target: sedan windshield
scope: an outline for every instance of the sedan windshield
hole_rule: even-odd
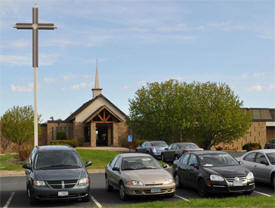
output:
[[[122,164],[121,169],[124,170],[130,170],[147,169],[160,169],[161,167],[158,161],[151,157],[141,156],[137,156],[139,157],[126,157],[122,159]]]
[[[271,153],[268,153],[266,154],[269,160],[272,165],[275,165],[275,152]]]
[[[35,169],[65,169],[78,168],[82,167],[82,163],[79,157],[76,152],[70,151],[65,151],[59,150],[57,151],[43,151],[38,153],[35,160]]]
[[[209,154],[199,155],[200,163],[203,166],[230,166],[239,165],[239,163],[235,160],[233,159],[231,155],[222,153],[224,154]]]
[[[166,142],[162,141],[157,141],[155,142],[151,142],[152,144],[152,146],[158,146],[163,147],[168,146]]]
[[[179,143],[178,146],[182,149],[198,149],[199,148],[196,144],[192,143]]]

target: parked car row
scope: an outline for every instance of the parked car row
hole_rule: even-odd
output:
[[[121,200],[125,200],[130,196],[162,195],[168,197],[174,196],[176,189],[183,186],[192,188],[198,191],[200,196],[205,196],[209,194],[224,193],[229,193],[234,192],[248,194],[252,193],[255,188],[255,180],[259,181],[272,182],[275,188],[274,170],[275,162],[275,150],[266,150],[252,151],[245,154],[237,160],[227,153],[220,151],[210,151],[198,150],[197,145],[194,151],[186,151],[177,159],[172,163],[172,170],[168,170],[166,164],[162,165],[155,159],[156,155],[151,156],[152,152],[142,153],[123,153],[115,156],[105,168],[105,182],[107,191],[118,190],[119,196]],[[26,192],[30,203],[34,203],[40,200],[65,199],[81,199],[84,201],[90,201],[90,178],[85,168],[92,164],[88,160],[84,165],[75,149],[67,146],[42,146],[34,148],[30,156],[29,163],[22,165],[26,170]],[[149,144],[154,147],[154,144],[159,144],[160,142]],[[162,151],[172,151],[163,149]],[[162,142],[160,145],[166,145]]]
[[[200,148],[197,144],[189,142],[183,142],[173,143],[168,146],[168,144],[164,141],[146,141],[136,148],[136,152],[148,153],[158,159],[160,159],[164,162],[173,162],[174,160],[179,158],[182,154],[193,151],[199,151],[204,149]]]

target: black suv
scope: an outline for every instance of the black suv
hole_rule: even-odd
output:
[[[29,163],[24,164],[23,166],[26,170],[26,188],[28,199],[31,204],[39,200],[64,199],[81,199],[84,201],[90,201],[90,179],[85,167],[89,166],[93,163],[89,161],[84,165],[78,153],[74,148],[67,146],[56,146],[52,145],[50,146],[39,146],[34,148],[30,156]]]

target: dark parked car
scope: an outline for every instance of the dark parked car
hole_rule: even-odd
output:
[[[90,179],[85,167],[91,165],[90,160],[84,165],[78,154],[74,148],[67,146],[40,146],[34,148],[30,156],[29,163],[24,164],[23,166],[26,170],[26,188],[28,199],[31,204],[39,200],[64,199],[81,199],[84,201],[89,201],[90,197]]]
[[[244,155],[238,158],[235,158],[238,160],[253,173],[255,177],[255,181],[267,183],[271,184],[275,189],[275,149],[263,149],[261,150],[256,150],[245,153]]]
[[[136,152],[152,154],[151,155],[158,159],[161,159],[161,155],[165,148],[168,148],[168,146],[166,142],[164,141],[147,141],[142,144],[142,145],[137,147],[136,150]]]
[[[271,140],[271,142],[265,144],[264,150],[265,149],[275,149],[275,138]]]
[[[162,161],[167,162],[171,162],[175,160],[176,159],[180,158],[182,154],[184,154],[188,152],[194,151],[198,151],[203,150],[203,149],[199,147],[199,146],[194,143],[186,142],[183,142],[179,143],[172,143],[168,148],[168,149],[162,152],[162,156],[161,157]]]
[[[184,154],[180,159],[174,161],[174,175],[176,183],[178,187],[187,186],[193,188],[197,190],[200,196],[205,196],[211,193],[218,193],[239,192],[248,194],[252,193],[255,188],[254,179],[253,173],[243,166],[229,154],[225,152],[217,151],[198,151]]]

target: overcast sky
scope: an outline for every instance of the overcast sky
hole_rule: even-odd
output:
[[[100,85],[103,89],[103,94],[128,115],[128,99],[134,97],[135,91],[147,82],[158,81],[164,81],[172,78],[187,82],[198,81],[224,82],[229,85],[244,103],[244,107],[275,107],[275,68],[274,64],[275,46],[275,4],[273,0],[191,0],[150,0],[123,0],[118,1],[86,0],[0,0],[0,66],[1,80],[0,98],[1,102],[0,115],[13,106],[33,105],[33,74],[31,58],[32,48],[32,34],[30,30],[17,30],[11,27],[18,22],[32,22],[32,6],[38,2],[40,23],[54,23],[58,25],[58,29],[53,31],[39,31],[38,108],[44,122],[51,117],[64,119],[85,102],[92,98],[92,88],[94,84],[96,63],[95,58],[99,58],[99,73]]]

